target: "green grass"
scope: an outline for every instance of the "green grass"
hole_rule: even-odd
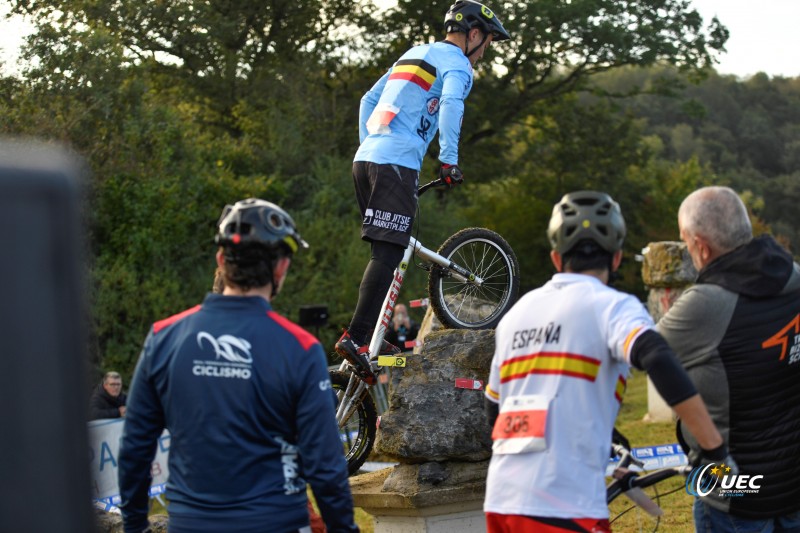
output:
[[[633,447],[676,443],[675,424],[671,422],[650,423],[641,421],[647,412],[647,378],[643,372],[635,371],[628,382],[624,400],[616,424],[617,429],[627,437]],[[676,489],[674,493],[658,498],[657,502],[664,512],[657,530],[668,533],[690,533],[694,531],[691,511],[692,499],[684,490],[685,478],[677,477],[665,481],[645,490],[654,500],[656,488],[661,495]],[[647,515],[636,506],[612,523],[612,529],[616,532],[624,532],[653,531],[656,524],[655,519]],[[633,505],[626,497],[622,496],[613,501],[610,507],[611,520]]]
[[[374,533],[374,521],[373,517],[360,508],[354,508],[354,516],[356,523],[360,529],[361,533]],[[311,500],[314,506],[315,511],[319,512],[318,508],[312,494],[310,488],[308,491],[308,496]]]

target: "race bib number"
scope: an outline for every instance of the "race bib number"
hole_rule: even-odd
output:
[[[549,400],[543,395],[523,395],[510,397],[504,401],[492,432],[493,446],[493,454],[511,454],[535,452],[546,450],[546,437],[545,432]]]

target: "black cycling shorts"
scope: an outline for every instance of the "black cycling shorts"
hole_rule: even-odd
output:
[[[408,245],[417,204],[417,193],[419,178],[419,171],[396,165],[358,161],[353,163],[353,174],[356,196],[363,219],[361,235],[365,241],[384,241],[399,245],[404,248]]]

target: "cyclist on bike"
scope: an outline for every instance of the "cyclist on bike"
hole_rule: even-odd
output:
[[[607,286],[610,276],[620,265],[626,228],[619,206],[605,192],[582,191],[566,194],[554,208],[547,233],[552,246],[551,259],[558,272],[544,286],[523,296],[501,321],[496,330],[496,347],[486,391],[487,409],[493,428],[493,452],[488,474],[485,506],[488,530],[522,532],[610,531],[603,474],[608,463],[614,422],[618,412],[630,365],[648,372],[657,390],[697,437],[709,460],[725,461],[729,454],[699,395],[666,342],[655,331],[652,319],[638,299]]]
[[[208,294],[202,304],[154,324],[146,339],[133,379],[119,455],[120,504],[126,533],[146,530],[151,466],[158,439],[165,427],[171,433],[167,495],[171,532],[208,532],[299,531],[310,525],[305,482],[309,482],[329,531],[358,531],[353,518],[353,504],[334,411],[336,400],[331,388],[325,355],[316,338],[273,311],[270,302],[283,286],[294,252],[306,246],[289,214],[275,204],[250,198],[226,207],[219,221],[216,242],[220,246],[216,256],[223,286],[221,294]]]
[[[471,90],[473,78],[472,66],[481,58],[492,42],[510,39],[499,18],[488,7],[472,0],[457,0],[446,13],[444,22],[446,37],[444,41],[416,46],[405,53],[362,98],[359,119],[360,146],[354,158],[353,173],[356,195],[362,215],[362,239],[371,243],[371,258],[365,270],[359,289],[359,299],[349,326],[336,344],[336,351],[354,365],[360,376],[370,383],[376,381],[367,358],[369,337],[391,283],[394,270],[398,265],[409,242],[411,227],[416,209],[419,172],[428,146],[438,131],[440,150],[440,177],[450,188],[464,181],[458,163],[458,144],[465,99]],[[398,348],[384,341],[380,353],[399,353]]]

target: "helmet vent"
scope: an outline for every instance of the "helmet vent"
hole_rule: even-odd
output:
[[[268,215],[266,222],[273,230],[279,231],[283,229],[285,225],[283,218],[279,216],[279,214],[273,211]]]

